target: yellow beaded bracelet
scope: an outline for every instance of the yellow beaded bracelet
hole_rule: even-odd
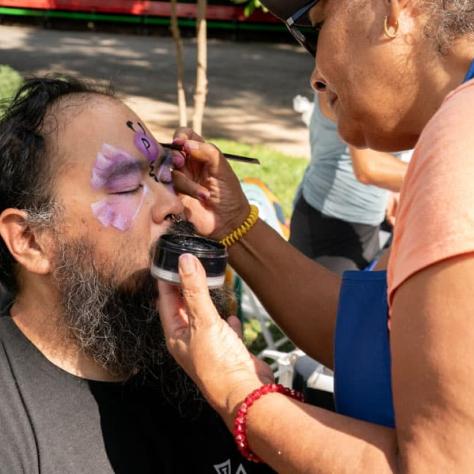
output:
[[[225,247],[229,247],[235,243],[247,233],[254,225],[258,221],[259,212],[258,207],[254,205],[250,205],[250,211],[249,215],[242,224],[224,238],[220,240],[220,243],[224,245]]]

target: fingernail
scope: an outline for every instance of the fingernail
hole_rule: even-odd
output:
[[[184,149],[189,151],[194,150],[195,150],[199,149],[199,143],[192,141],[186,141],[186,142],[184,145]]]
[[[196,270],[195,258],[190,254],[182,254],[179,258],[179,262],[180,268],[183,273],[188,275],[193,274]]]
[[[159,181],[165,184],[168,184],[172,182],[172,168],[163,165],[160,167],[159,180]]]
[[[185,164],[185,157],[180,153],[174,153],[173,156],[172,164],[173,164],[175,168],[181,169]]]
[[[172,143],[175,144],[180,145],[184,145],[186,138],[182,137],[177,137],[173,139]]]

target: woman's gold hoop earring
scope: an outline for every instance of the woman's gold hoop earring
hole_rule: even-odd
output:
[[[398,32],[399,24],[397,20],[394,26],[389,26],[388,21],[388,16],[386,16],[384,20],[384,33],[387,38],[392,39],[396,38]]]

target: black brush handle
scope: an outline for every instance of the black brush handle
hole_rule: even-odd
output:
[[[259,160],[255,158],[232,154],[224,153],[223,154],[224,157],[230,160],[253,164],[260,164]],[[175,144],[171,143],[160,143],[161,146],[175,150],[182,151],[182,145]]]

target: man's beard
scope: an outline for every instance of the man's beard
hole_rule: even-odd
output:
[[[195,391],[188,378],[172,359],[167,350],[156,305],[158,295],[156,282],[151,275],[148,268],[136,272],[125,280],[118,281],[118,276],[126,274],[131,262],[117,257],[115,262],[99,262],[94,251],[94,244],[85,238],[66,242],[57,237],[54,275],[58,289],[64,324],[68,333],[81,351],[110,373],[128,378],[139,373],[153,376],[158,379],[160,386],[173,397],[183,396]],[[211,294],[220,313],[224,318],[230,314],[232,303],[229,290],[213,290]],[[194,227],[188,222],[182,221],[172,225],[168,232],[194,234]]]

